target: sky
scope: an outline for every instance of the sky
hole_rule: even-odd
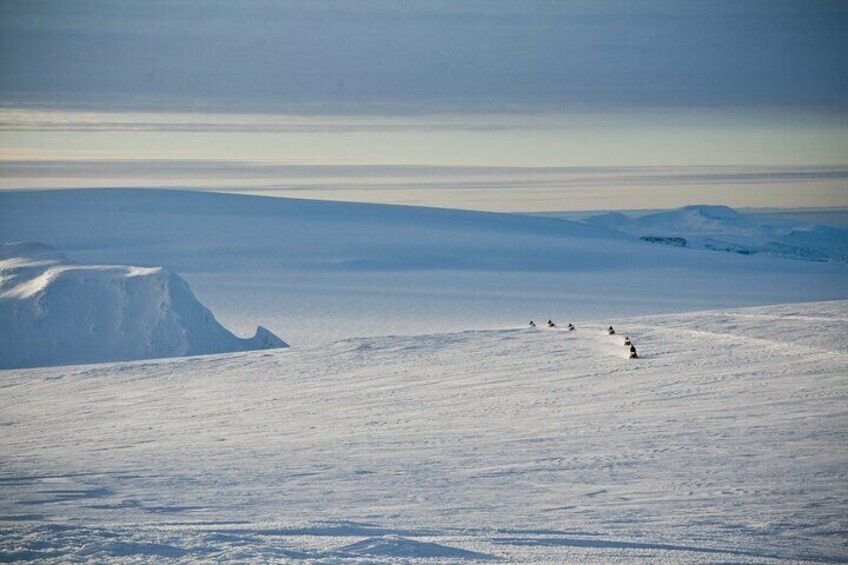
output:
[[[848,206],[848,3],[810,0],[434,1],[415,0],[309,1],[0,1],[0,189],[108,186],[146,186],[243,191],[263,194],[511,211],[659,208],[698,203],[781,207]]]

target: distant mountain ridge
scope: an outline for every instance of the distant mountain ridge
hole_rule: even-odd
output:
[[[637,237],[643,241],[674,246],[736,253],[746,255],[761,254],[799,260],[848,262],[848,230],[787,220],[765,221],[752,214],[743,214],[727,206],[694,205],[667,211],[656,212],[640,216],[632,216],[617,212],[598,214],[583,219],[584,223]]]

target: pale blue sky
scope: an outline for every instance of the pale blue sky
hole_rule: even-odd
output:
[[[842,172],[848,162],[848,41],[848,3],[809,0],[715,1],[686,0],[600,1],[291,1],[211,2],[210,1],[0,1],[0,188],[156,185],[260,191],[264,193],[503,210],[658,207],[701,202],[741,205],[848,206],[848,185]],[[350,179],[315,172],[269,178],[266,165],[365,166]],[[662,187],[632,180],[625,167],[659,167],[665,171]],[[223,162],[240,167],[237,176],[203,166]],[[599,167],[605,172],[588,183],[580,167]],[[712,173],[680,174],[680,167],[715,167]],[[498,167],[522,168],[502,183]],[[397,175],[397,165],[431,171]],[[780,167],[783,177],[760,173]],[[577,168],[550,176],[550,168]],[[450,174],[434,172],[439,168],[455,167]]]

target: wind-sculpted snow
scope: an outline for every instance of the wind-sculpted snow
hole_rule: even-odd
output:
[[[688,563],[845,563],[848,507],[848,421],[845,410],[848,399],[848,301],[621,319],[574,320],[578,330],[519,327],[423,335],[348,339],[322,346],[199,357],[0,372],[0,560],[35,560],[46,563],[133,562],[137,561],[295,563]],[[642,359],[627,360],[624,336],[632,338]],[[565,325],[567,312],[553,320]],[[610,323],[619,334],[606,335]]]
[[[118,266],[81,265],[68,261],[61,253],[39,243],[0,243],[0,368],[8,368],[167,357],[285,347],[285,343],[260,326],[252,339],[239,339],[218,323],[210,311],[199,303],[184,280],[166,269]]]

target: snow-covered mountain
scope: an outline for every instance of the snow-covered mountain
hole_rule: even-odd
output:
[[[848,230],[807,224],[795,221],[783,220],[777,222],[759,219],[756,215],[742,214],[726,206],[695,205],[678,209],[635,216],[618,213],[606,213],[586,217],[585,223],[638,237],[644,241],[680,247],[730,252],[747,255],[760,254],[784,258],[814,261],[831,261],[848,262]]]
[[[218,323],[210,311],[198,302],[185,281],[167,269],[124,266],[83,265],[69,261],[58,251],[38,243],[0,243],[0,340],[0,368],[9,368],[155,358],[285,347],[285,343],[261,326],[251,339],[239,339]]]
[[[472,328],[465,332],[349,339],[319,346],[203,357],[0,372],[0,561],[24,560],[41,563],[309,563],[406,565],[427,563],[734,564],[758,565],[845,563],[848,420],[848,301],[631,318],[575,319],[577,330],[520,327]],[[633,339],[642,359],[628,361],[624,335]],[[619,335],[606,335],[611,322]]]

